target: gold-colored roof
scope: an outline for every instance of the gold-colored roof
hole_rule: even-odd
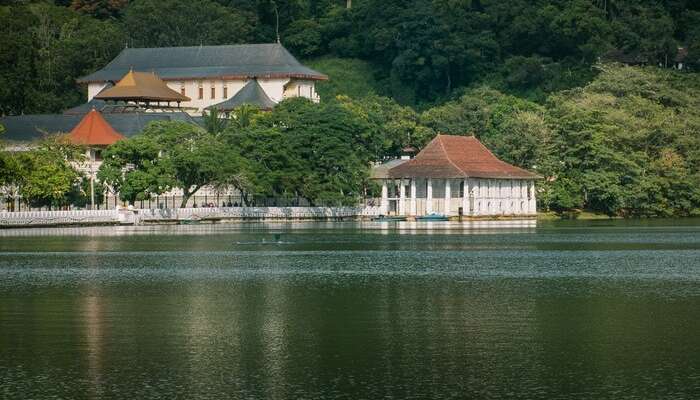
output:
[[[143,101],[166,102],[177,102],[190,101],[190,98],[179,93],[169,88],[166,83],[153,72],[136,72],[132,70],[127,73],[114,87],[106,89],[94,97],[102,100]]]

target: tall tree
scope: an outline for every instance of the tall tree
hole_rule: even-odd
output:
[[[162,121],[149,124],[142,133],[127,140],[118,141],[103,152],[104,161],[98,173],[98,179],[117,191],[122,199],[131,203],[176,189],[183,189],[181,208],[185,206],[190,197],[205,186],[228,182],[241,171],[242,165],[238,156],[222,143],[219,137],[192,124],[184,122],[167,122]]]

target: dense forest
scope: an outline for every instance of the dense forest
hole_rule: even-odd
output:
[[[317,88],[323,100],[320,105],[295,101],[280,105],[272,114],[254,114],[244,126],[216,127],[189,133],[213,141],[211,135],[235,151],[227,156],[242,174],[228,176],[254,193],[282,196],[301,189],[308,199],[344,201],[349,196],[360,196],[367,177],[366,164],[396,155],[405,144],[420,147],[437,133],[475,134],[506,161],[534,170],[547,178],[540,184],[540,208],[563,212],[581,209],[622,216],[665,216],[698,214],[700,207],[700,77],[695,71],[700,71],[700,2],[689,0],[195,0],[112,0],[0,1],[0,115],[57,112],[84,101],[84,91],[74,80],[105,65],[124,47],[200,45],[280,41],[303,62],[332,77]],[[342,168],[303,152],[311,147],[335,156]],[[157,125],[138,140],[165,134]],[[125,191],[131,199],[144,195],[147,182],[139,190]],[[672,69],[682,54],[684,70]],[[190,129],[173,125],[171,135]]]

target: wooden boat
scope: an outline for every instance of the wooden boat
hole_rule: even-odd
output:
[[[429,222],[432,221],[449,221],[448,217],[444,215],[432,213],[427,215],[416,217],[416,220],[419,221]]]

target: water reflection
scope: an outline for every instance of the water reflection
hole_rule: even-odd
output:
[[[410,232],[411,228],[391,230],[386,236],[374,228],[312,225],[299,231],[280,226],[270,230],[213,227],[211,236],[162,228],[166,234],[5,237],[0,246],[0,393],[7,398],[268,398],[371,399],[480,398],[667,398],[692,399],[700,392],[700,321],[695,317],[700,306],[700,227],[599,228],[604,229],[536,228],[532,232],[468,233]],[[285,232],[287,244],[261,243],[274,232]]]

